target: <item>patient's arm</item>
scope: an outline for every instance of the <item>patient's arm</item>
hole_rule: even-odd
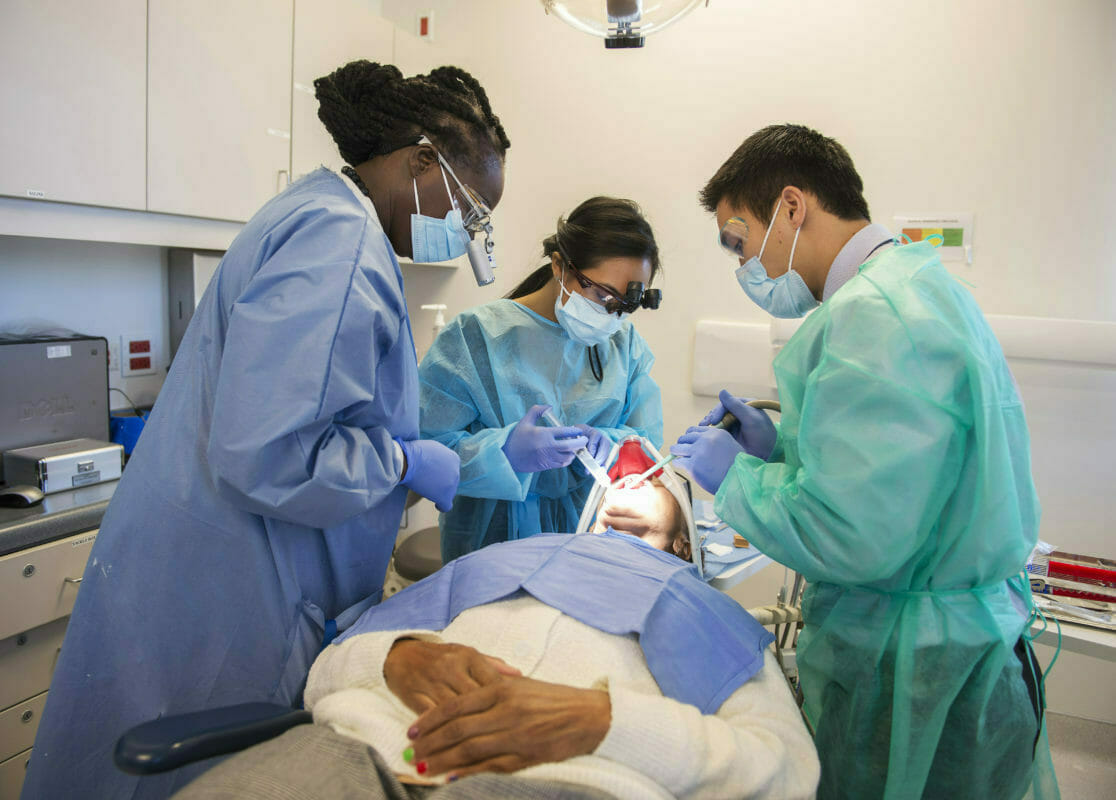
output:
[[[715,714],[702,714],[697,708],[662,696],[650,696],[613,683],[609,688],[613,723],[594,755],[622,763],[648,776],[679,798],[716,800],[724,797],[728,786],[733,797],[790,799],[813,797],[819,774],[817,754],[775,658],[768,650],[763,669],[728,698]]]
[[[426,761],[429,776],[448,772],[460,776],[483,771],[507,772],[546,762],[555,762],[591,753],[635,769],[678,797],[723,799],[728,786],[734,797],[788,800],[814,796],[819,772],[816,752],[780,671],[768,652],[763,669],[724,703],[716,714],[703,714],[691,705],[613,684],[607,692],[576,688],[524,678],[502,681],[456,698],[422,715],[413,726],[415,761]]]
[[[383,674],[387,686],[407,707],[420,714],[457,696],[499,681],[507,676],[520,676],[520,672],[499,659],[485,655],[466,645],[439,643],[414,639],[400,639],[395,642],[384,661]]]
[[[541,763],[558,762],[594,751],[608,732],[612,716],[608,692],[592,689],[582,689],[522,677],[496,682],[447,701],[421,715],[411,729],[415,760],[426,762],[428,775],[450,773],[459,777],[480,772],[511,772]]]

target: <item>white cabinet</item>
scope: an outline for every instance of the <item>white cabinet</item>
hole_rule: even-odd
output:
[[[317,116],[318,103],[314,95],[313,81],[349,62],[360,59],[382,63],[392,63],[393,25],[373,12],[366,0],[295,0],[295,18],[294,27],[291,161],[293,177],[298,178],[323,164],[337,171],[344,163],[332,139]]]
[[[230,220],[246,220],[288,181],[290,164],[292,0],[149,0],[148,41],[148,210]]]
[[[135,209],[145,208],[146,2],[138,0],[3,0],[0,16],[0,113],[0,194]]]

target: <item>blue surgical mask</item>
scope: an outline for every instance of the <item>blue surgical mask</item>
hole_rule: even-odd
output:
[[[589,300],[579,293],[569,292],[564,285],[564,268],[562,278],[559,282],[559,293],[555,302],[555,314],[560,325],[570,338],[586,346],[602,345],[620,329],[621,323],[626,314],[621,316],[609,313],[600,305]],[[569,299],[563,304],[563,294],[569,294]]]
[[[800,318],[819,304],[799,273],[793,271],[793,258],[800,229],[796,229],[788,263],[788,271],[774,280],[770,277],[760,261],[781,204],[780,198],[766,232],[758,256],[754,256],[737,268],[735,272],[738,282],[749,297],[758,305],[772,315],[779,318]]]
[[[454,207],[441,219],[422,215],[419,211],[419,202],[417,188],[417,181],[413,181],[415,194],[416,212],[411,217],[412,258],[417,263],[432,263],[448,261],[466,254],[470,237],[463,224],[461,212],[458,208]],[[444,169],[442,169],[442,176],[452,203],[452,194],[449,188]]]

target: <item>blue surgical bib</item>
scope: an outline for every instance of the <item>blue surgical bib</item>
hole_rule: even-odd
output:
[[[764,650],[775,639],[736,602],[703,582],[693,565],[654,548],[634,537],[610,531],[597,535],[544,535],[491,545],[449,563],[433,575],[401,591],[384,604],[370,608],[336,643],[362,633],[413,629],[442,630],[463,611],[524,593],[593,628],[616,635],[637,634],[650,671],[664,695],[711,713],[763,666]]]

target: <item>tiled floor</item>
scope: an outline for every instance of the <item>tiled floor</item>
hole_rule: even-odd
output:
[[[1051,749],[1062,800],[1111,800],[1116,797],[1116,726],[1058,714],[1047,713],[1047,728]]]

